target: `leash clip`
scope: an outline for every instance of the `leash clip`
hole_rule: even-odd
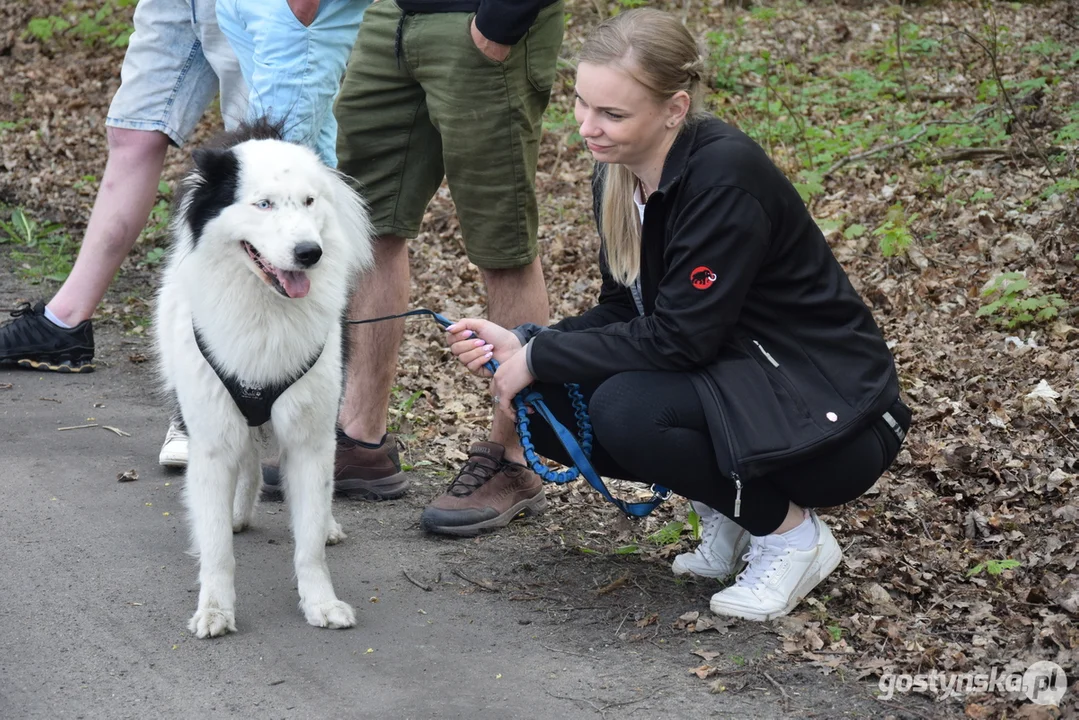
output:
[[[673,495],[673,491],[667,488],[660,488],[655,484],[651,484],[650,489],[657,498],[664,501],[668,500]]]

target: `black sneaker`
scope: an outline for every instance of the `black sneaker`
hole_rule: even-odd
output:
[[[27,303],[23,303],[10,313],[14,319],[0,327],[0,365],[13,364],[26,368],[66,373],[93,372],[94,341],[91,321],[87,320],[70,329],[60,327],[44,316],[45,304],[39,301],[34,307]]]

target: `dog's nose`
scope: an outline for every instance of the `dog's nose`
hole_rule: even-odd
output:
[[[294,256],[297,262],[304,267],[310,267],[316,264],[322,256],[322,248],[316,243],[309,241],[305,241],[296,245],[294,249]]]

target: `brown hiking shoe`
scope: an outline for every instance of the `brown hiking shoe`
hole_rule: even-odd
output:
[[[462,536],[475,536],[482,530],[503,527],[516,517],[538,514],[546,509],[547,503],[541,478],[531,470],[522,465],[504,460],[504,447],[498,443],[480,442],[470,448],[468,460],[451,483],[444,494],[434,500],[421,514],[421,526],[426,532]]]
[[[336,495],[357,499],[376,501],[399,498],[404,495],[410,484],[407,474],[402,471],[395,436],[387,432],[378,448],[366,447],[338,430],[335,457],[334,486]],[[262,493],[264,498],[270,500],[283,499],[278,463],[274,461],[263,465],[263,478]]]

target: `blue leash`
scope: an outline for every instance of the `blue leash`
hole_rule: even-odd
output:
[[[543,481],[558,484],[567,484],[582,475],[594,489],[628,516],[643,517],[651,513],[658,505],[671,496],[672,491],[659,485],[652,485],[653,498],[644,502],[628,503],[613,496],[609,491],[589,459],[592,451],[593,433],[585,401],[577,383],[566,383],[578,427],[579,438],[557,419],[543,400],[541,393],[527,387],[517,394],[513,402],[516,409],[516,426],[528,465]],[[561,471],[550,470],[542,461],[532,445],[527,406],[531,407],[550,424],[573,463],[568,469]],[[444,330],[455,323],[437,312],[424,308],[366,320],[349,320],[349,324],[364,324],[413,316],[430,315]],[[492,359],[483,366],[493,374],[498,369],[498,363]]]

